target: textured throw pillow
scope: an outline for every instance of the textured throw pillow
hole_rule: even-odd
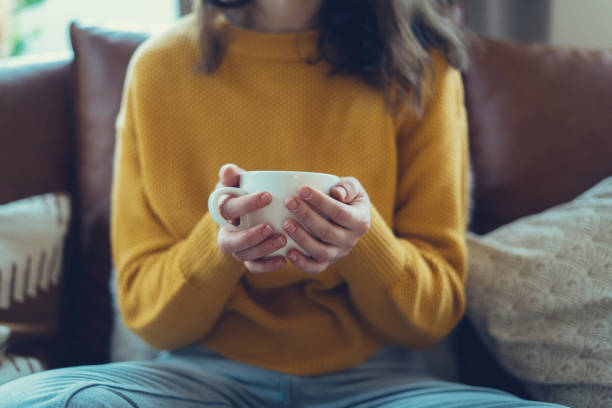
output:
[[[608,178],[574,200],[536,215],[522,218],[481,237],[469,236],[470,273],[467,284],[469,317],[489,348],[504,367],[522,381],[535,398],[581,408],[612,407],[612,178]]]
[[[0,385],[20,376],[45,369],[48,363],[45,352],[57,334],[60,303],[60,283],[62,276],[62,260],[64,241],[70,219],[70,202],[68,196],[61,193],[55,194],[51,193],[0,205]]]

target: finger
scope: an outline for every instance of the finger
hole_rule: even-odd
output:
[[[344,178],[341,178],[340,182],[333,186],[330,191],[330,195],[339,201],[346,203],[350,203],[364,190],[358,180],[352,177],[348,177]]]
[[[308,257],[296,250],[291,250],[288,254],[289,259],[293,265],[307,273],[313,274],[317,274],[322,272],[329,266],[329,262],[319,262],[315,260]]]
[[[286,262],[285,258],[280,256],[267,259],[248,261],[244,263],[248,270],[252,273],[261,273],[272,272],[285,266]]]
[[[218,236],[218,246],[221,252],[227,254],[232,254],[243,251],[256,246],[262,243],[273,234],[274,230],[269,224],[259,224],[259,225],[240,231],[235,232],[233,231],[220,230]]]
[[[225,201],[235,196],[224,194],[226,195],[222,195],[219,199],[219,209],[222,216],[223,218],[223,214]],[[241,223],[239,218],[235,218],[233,219],[226,219],[233,225],[237,226]]]
[[[320,262],[324,262],[333,261],[340,257],[340,248],[336,246],[326,244],[316,239],[294,220],[290,219],[283,222],[283,227],[289,236],[295,241],[297,245],[303,249],[315,259]]]
[[[240,179],[240,174],[245,171],[233,163],[229,163],[222,166],[219,171],[219,178],[221,183],[225,186],[238,187]]]
[[[362,221],[367,218],[362,208],[358,206],[351,206],[338,201],[316,189],[306,186],[299,189],[299,195],[308,205],[316,209],[335,223],[351,231],[360,231],[363,223]],[[300,219],[309,229],[312,227]],[[305,209],[295,211],[305,211]]]
[[[248,261],[254,260],[265,257],[280,249],[285,246],[287,241],[285,236],[281,235],[276,235],[267,239],[254,247],[238,252],[233,254],[236,259],[243,262]]]
[[[272,200],[271,194],[267,192],[258,193],[237,197],[231,197],[223,201],[219,208],[222,217],[229,221],[243,216],[247,214],[258,210],[268,205]]]
[[[299,220],[311,233],[315,237],[325,243],[336,246],[349,246],[353,240],[353,232],[339,225],[334,224],[325,218],[307,204],[298,200],[294,199],[297,203],[297,208],[291,210],[297,220]],[[290,234],[300,233],[296,229],[299,224],[291,220],[287,220],[282,227]],[[288,208],[295,205],[290,198],[287,202]]]

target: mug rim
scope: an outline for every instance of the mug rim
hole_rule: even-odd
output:
[[[317,172],[299,171],[293,171],[271,170],[257,170],[255,171],[245,171],[240,175],[249,175],[272,174],[276,174],[299,175],[306,175],[325,176],[338,178],[338,176],[332,174],[326,173]]]

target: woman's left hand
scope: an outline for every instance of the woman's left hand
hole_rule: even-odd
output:
[[[350,177],[341,179],[331,190],[329,195],[308,186],[302,187],[298,192],[298,197],[288,197],[285,201],[285,205],[299,221],[311,231],[310,233],[293,219],[284,220],[283,227],[286,233],[307,253],[312,256],[307,256],[295,249],[289,251],[288,256],[291,262],[298,268],[308,273],[317,274],[323,271],[331,264],[346,256],[357,243],[362,235],[366,233],[370,225],[370,200],[365,190],[357,179]]]

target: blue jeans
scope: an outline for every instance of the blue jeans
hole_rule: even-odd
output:
[[[412,357],[418,354],[388,346],[384,347],[367,361],[352,369],[329,374],[305,377],[280,373],[229,360],[198,344],[175,351],[163,352],[155,361],[114,363],[102,365],[65,368],[29,375],[0,386],[0,407],[5,408],[63,408],[67,407],[92,408],[110,407],[115,408],[138,408],[255,407],[433,407],[456,408],[493,407],[497,408],[524,407],[561,407],[558,405],[526,401],[500,391],[440,381],[422,374],[410,374],[421,371],[420,362]]]

